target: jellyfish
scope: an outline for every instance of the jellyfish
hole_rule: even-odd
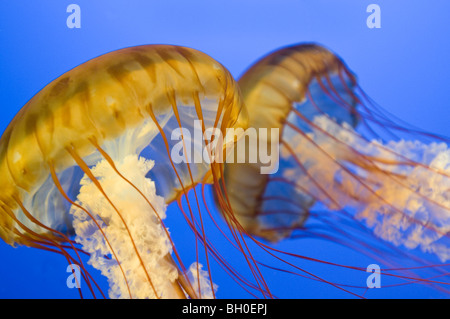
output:
[[[269,245],[295,239],[299,248],[304,238],[319,238],[338,243],[369,256],[386,267],[385,272],[404,281],[397,285],[416,283],[427,284],[448,293],[448,281],[450,250],[450,153],[448,138],[425,132],[398,120],[373,102],[359,86],[355,75],[341,58],[323,46],[311,43],[286,46],[265,56],[248,68],[238,81],[248,113],[249,127],[265,129],[279,128],[279,163],[270,174],[261,174],[262,162],[226,162],[223,176],[228,200],[235,218],[245,233],[260,241],[259,245],[273,254],[311,260],[365,272],[365,267],[342,265],[301,255],[300,249],[281,252]],[[346,291],[351,286],[331,282],[299,267],[301,263],[295,261],[284,261],[284,267],[266,267],[327,283]],[[271,138],[266,134],[263,138],[270,150]],[[426,275],[414,270],[429,270]],[[362,285],[356,288],[368,289]]]
[[[0,236],[8,245],[32,247],[61,254],[69,263],[81,267],[82,279],[88,284],[93,295],[97,296],[96,283],[80,255],[89,255],[88,264],[100,271],[109,281],[109,298],[210,298],[215,296],[216,285],[211,277],[207,260],[204,266],[195,259],[185,266],[164,222],[168,204],[184,201],[188,203],[188,208],[178,212],[194,232],[197,257],[202,254],[202,246],[208,260],[209,245],[198,216],[193,212],[202,200],[196,185],[211,184],[215,190],[222,175],[222,167],[219,163],[209,162],[172,161],[171,152],[178,143],[186,147],[194,142],[188,133],[199,120],[201,129],[215,128],[220,131],[230,127],[246,127],[246,117],[237,85],[227,69],[206,54],[193,49],[170,45],[144,45],[114,51],[85,62],[57,78],[35,95],[16,115],[0,138]],[[192,152],[200,152],[208,141],[202,139],[194,143]],[[189,202],[188,192],[194,193],[195,202]]]

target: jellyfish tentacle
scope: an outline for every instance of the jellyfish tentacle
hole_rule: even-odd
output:
[[[243,239],[239,239],[237,233],[241,233],[245,234],[245,230],[241,228],[237,230],[232,227],[229,223],[228,226],[233,236],[234,242],[221,230],[221,232],[225,237],[239,253],[243,255],[245,260],[251,271],[253,276],[256,280],[256,285],[250,282],[229,264],[214,247],[214,245],[207,239],[206,245],[214,258],[225,271],[232,276],[233,279],[244,289],[253,296],[256,297],[258,296],[248,290],[245,286],[256,290],[262,294],[264,298],[274,298],[268,287],[265,288],[261,287],[260,280],[257,276],[252,264],[251,261],[258,262],[251,257],[252,251],[246,252],[241,243]],[[191,221],[186,217],[185,218],[188,222],[189,226],[194,232],[198,232],[197,226],[191,224]],[[182,206],[180,197],[179,202],[179,207],[184,216],[187,216],[187,215]],[[262,276],[261,272],[258,269],[259,275],[258,276]]]
[[[78,155],[76,150],[72,147],[73,148],[67,148],[68,154],[69,152],[78,165],[85,173],[91,180],[112,207],[117,214],[121,220],[124,226],[132,244],[137,257],[138,257],[141,266],[144,270],[145,275],[157,299],[159,299],[159,296],[154,285],[140,254],[136,246],[136,244],[132,234],[122,214],[111,200],[104,190],[97,178],[93,175],[91,170],[79,155]]]
[[[30,247],[34,247],[62,254],[67,260],[69,264],[75,263],[81,267],[82,271],[81,275],[82,275],[95,299],[95,293],[88,278],[92,279],[85,267],[78,253],[78,249],[73,245],[72,241],[63,234],[53,230],[50,231],[59,235],[72,245],[71,247],[78,257],[77,261],[70,255],[59,241],[62,241],[56,237],[48,236],[44,236],[30,229],[19,220],[16,217],[10,209],[6,207],[5,210],[7,213],[19,226],[26,234],[23,233],[16,229],[15,230],[16,235],[24,240]],[[28,211],[20,201],[16,198],[18,204],[25,215],[30,217],[33,223],[43,228],[47,228],[47,227],[34,218]],[[93,280],[102,295],[104,295],[97,283]],[[78,290],[81,298],[83,298],[83,294],[79,288]],[[46,246],[54,247],[58,249],[53,249]],[[79,278],[75,278],[77,282]]]
[[[183,149],[184,157],[185,155],[186,164],[191,184],[194,185],[194,180],[191,169],[186,147],[186,144],[183,132],[183,129],[178,111],[176,100],[175,92],[172,90],[168,92],[168,99],[171,105],[182,136]],[[201,291],[199,263],[197,262],[196,266],[197,276],[197,280],[199,299],[203,295]],[[203,240],[205,242],[205,235],[204,231],[203,222],[201,218],[201,214],[199,214],[200,221],[201,225]],[[213,289],[212,282],[211,274],[208,270],[211,286],[211,290],[213,294],[213,298],[215,297],[214,287]],[[200,212],[200,209],[196,192],[195,187],[193,189],[195,196],[198,211]],[[209,266],[208,251],[205,245],[205,253],[208,269],[209,271]],[[196,241],[196,257],[198,261],[198,250],[197,239]],[[191,209],[189,204],[189,208],[191,215],[192,220],[194,221],[194,217]],[[184,196],[188,196],[185,192],[183,187]],[[199,117],[199,119],[203,122],[203,117]]]
[[[94,138],[90,140],[97,149],[107,161],[116,173],[127,183],[136,190],[139,194],[147,203],[151,208],[153,212],[158,219],[159,223],[161,224],[164,231],[171,244],[173,250],[178,262],[184,271],[185,273],[185,268],[179,254],[165,225],[157,210],[156,210],[154,206],[151,202],[136,185],[135,185],[121,173],[119,171],[114,163],[113,159],[108,155],[108,153],[100,147]],[[190,290],[192,293],[192,286],[189,290],[184,280],[179,282],[185,291]],[[184,294],[179,291],[178,295],[184,298]],[[192,299],[195,295],[188,293],[188,294]],[[174,261],[170,259],[170,262],[175,265]],[[180,279],[184,279],[184,276],[180,275]],[[169,256],[166,257],[169,258]]]
[[[151,105],[146,109],[149,115],[157,127],[160,133],[163,140],[166,151],[168,155],[170,154],[170,148],[167,136],[163,129],[158,122],[152,109]],[[187,196],[187,192],[190,187],[194,187],[192,185],[187,189],[183,182],[175,165],[171,157],[169,156],[169,161],[172,168],[175,174],[181,188],[181,190],[176,197],[178,201],[182,195],[186,196],[187,201],[188,200]],[[198,261],[198,238],[199,234],[195,231],[194,233],[195,237],[195,250],[196,258]],[[193,225],[195,219],[192,210],[189,204],[190,215],[190,219]],[[188,282],[189,291],[193,291],[192,286],[188,278],[187,282]],[[183,139],[183,148],[185,148],[184,141],[184,136]],[[188,220],[187,215],[185,215],[186,220]],[[200,290],[200,285],[198,282],[198,286]],[[180,126],[180,127],[182,131],[182,127]]]
[[[79,204],[70,199],[62,187],[60,182],[57,176],[53,163],[50,163],[49,165],[51,176],[56,186],[62,195],[72,206],[76,207],[84,212],[89,216],[96,226],[99,231],[101,232],[103,237],[110,249],[112,254],[120,269],[122,273],[130,298],[132,298],[131,291],[129,287],[127,278],[115,251],[108,238],[104,232],[102,228],[92,214],[86,209]]]

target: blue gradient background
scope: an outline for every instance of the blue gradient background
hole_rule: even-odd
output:
[[[51,0],[28,1],[22,0],[1,0],[0,6],[0,133],[4,130],[11,119],[28,100],[53,79],[79,64],[104,53],[128,46],[162,43],[189,46],[207,53],[223,64],[237,77],[257,58],[281,46],[306,41],[318,42],[338,53],[358,76],[361,86],[378,104],[404,120],[432,132],[450,135],[448,90],[450,69],[450,25],[448,21],[450,2],[444,0],[428,2],[415,0],[380,1],[348,0],[281,1],[265,0],[164,1],[132,0],[128,1],[102,0],[55,1]],[[79,298],[78,292],[66,287],[66,260],[61,256],[23,247],[14,249],[0,241],[0,298]],[[351,296],[327,285],[266,270],[266,277],[280,297],[331,298],[346,298]],[[346,264],[364,266],[373,262],[369,259],[328,242],[313,240],[295,241],[295,249],[305,255]],[[379,298],[449,298],[439,292],[420,285],[410,285],[393,289],[385,288],[368,290],[366,297]],[[218,298],[248,297],[223,275],[217,274],[215,281],[219,284]],[[366,8],[372,2],[381,6],[382,29],[369,29],[366,25]],[[71,2],[81,6],[81,29],[69,29],[66,25],[66,8]],[[339,281],[344,275],[328,266],[310,264],[308,269],[327,276],[331,280]],[[354,279],[364,286],[367,274],[362,272]],[[102,286],[106,288],[106,281],[97,276]],[[176,238],[176,225],[170,229]],[[192,249],[181,244],[179,249]],[[288,242],[284,247],[293,249]],[[216,247],[220,250],[220,241]]]

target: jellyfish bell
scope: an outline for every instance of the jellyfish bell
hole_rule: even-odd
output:
[[[224,171],[224,186],[236,220],[248,235],[271,242],[278,242],[288,238],[318,237],[337,242],[400,269],[392,260],[402,255],[399,265],[406,260],[414,260],[417,264],[408,270],[429,268],[436,271],[434,284],[442,288],[449,284],[444,279],[449,267],[443,263],[449,259],[450,204],[448,194],[450,187],[450,152],[447,138],[423,132],[413,127],[400,125],[370,100],[357,84],[356,77],[339,57],[327,49],[317,44],[298,44],[273,51],[252,65],[238,81],[248,113],[250,127],[265,128],[279,128],[280,152],[278,170],[270,174],[260,174],[261,163],[226,163]],[[408,250],[419,249],[432,256],[424,258],[400,251],[399,246]],[[406,280],[430,284],[426,279],[410,274]],[[289,262],[284,272],[291,272],[293,268]],[[288,251],[285,255],[294,256],[295,252]],[[295,267],[298,274],[305,271]],[[315,224],[319,224],[315,234]],[[373,236],[377,241],[369,241]],[[315,280],[325,281],[314,276]]]
[[[0,141],[0,237],[9,245],[24,245],[62,253],[70,263],[79,263],[83,270],[83,277],[91,287],[91,277],[78,255],[83,252],[90,255],[90,263],[108,277],[111,297],[153,298],[194,297],[214,296],[215,287],[208,274],[196,261],[189,270],[180,260],[164,222],[167,205],[185,195],[198,184],[207,183],[216,184],[222,173],[219,163],[174,163],[169,155],[174,142],[170,137],[172,131],[179,128],[191,130],[194,120],[201,120],[204,126],[218,128],[223,131],[230,127],[245,127],[246,121],[237,85],[227,70],[211,57],[194,49],[167,45],[147,45],[122,49],[95,58],[73,69],[54,80],[32,98],[16,115],[3,134]],[[188,136],[183,136],[184,143],[190,143]],[[194,228],[196,223],[190,220]]]
[[[358,120],[358,113],[354,110],[358,100],[351,90],[356,80],[338,57],[323,47],[312,44],[304,44],[284,48],[266,56],[250,67],[241,77],[238,82],[248,110],[250,127],[269,129],[278,127],[280,134],[280,162],[278,170],[272,174],[260,174],[261,162],[251,163],[226,163],[224,178],[230,203],[236,217],[244,228],[250,233],[274,242],[289,236],[292,226],[301,226],[307,217],[309,209],[315,201],[279,179],[289,168],[297,167],[295,156],[286,155],[288,143],[298,135],[287,123],[293,122],[303,130],[309,130],[307,121],[294,116],[294,108],[302,113],[307,118],[311,118],[320,113],[331,113],[337,121],[355,126]],[[337,108],[334,100],[322,93],[321,85],[326,85],[325,79],[334,85],[347,106]],[[314,101],[315,105],[306,98],[310,94],[321,99]],[[289,211],[294,208],[295,214]],[[267,139],[268,146],[271,141]]]

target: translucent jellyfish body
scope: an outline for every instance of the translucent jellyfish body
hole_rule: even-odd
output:
[[[242,105],[235,81],[224,67],[204,53],[188,48],[164,45],[149,45],[122,49],[95,58],[69,71],[53,81],[32,98],[15,117],[1,137],[0,144],[0,237],[10,245],[24,245],[62,253],[71,264],[80,264],[84,280],[92,287],[92,279],[79,257],[80,252],[90,254],[89,263],[102,271],[110,283],[109,295],[113,297],[138,298],[213,297],[215,288],[206,271],[193,259],[190,272],[179,258],[168,230],[164,224],[166,205],[179,199],[199,183],[216,183],[221,175],[220,164],[211,163],[173,162],[169,152],[179,140],[172,140],[172,132],[177,129],[191,130],[195,120],[201,121],[204,128],[213,127],[222,130],[228,127],[246,125],[237,121]],[[183,143],[190,143],[189,136],[181,135]]]
[[[260,174],[261,163],[226,163],[224,177],[226,190],[234,215],[247,234],[273,243],[289,238],[316,237],[339,243],[370,256],[379,262],[386,262],[387,267],[401,269],[405,261],[417,262],[408,270],[427,269],[434,271],[429,278],[439,278],[434,284],[441,288],[448,284],[440,279],[448,273],[446,264],[438,264],[449,260],[450,244],[448,239],[450,228],[450,152],[447,138],[423,132],[411,126],[404,125],[374,104],[358,86],[356,77],[339,57],[324,47],[314,44],[301,44],[283,48],[270,53],[253,64],[238,81],[249,116],[249,127],[268,129],[279,128],[279,162],[272,174]],[[283,271],[304,274],[304,270],[297,268],[300,264],[290,261]],[[300,254],[302,242],[298,241],[299,248],[281,254],[307,259]],[[423,250],[429,257],[419,257],[397,248]],[[420,274],[403,277],[410,281],[431,283]],[[365,271],[366,268],[346,266]],[[315,280],[326,281],[312,276]]]

